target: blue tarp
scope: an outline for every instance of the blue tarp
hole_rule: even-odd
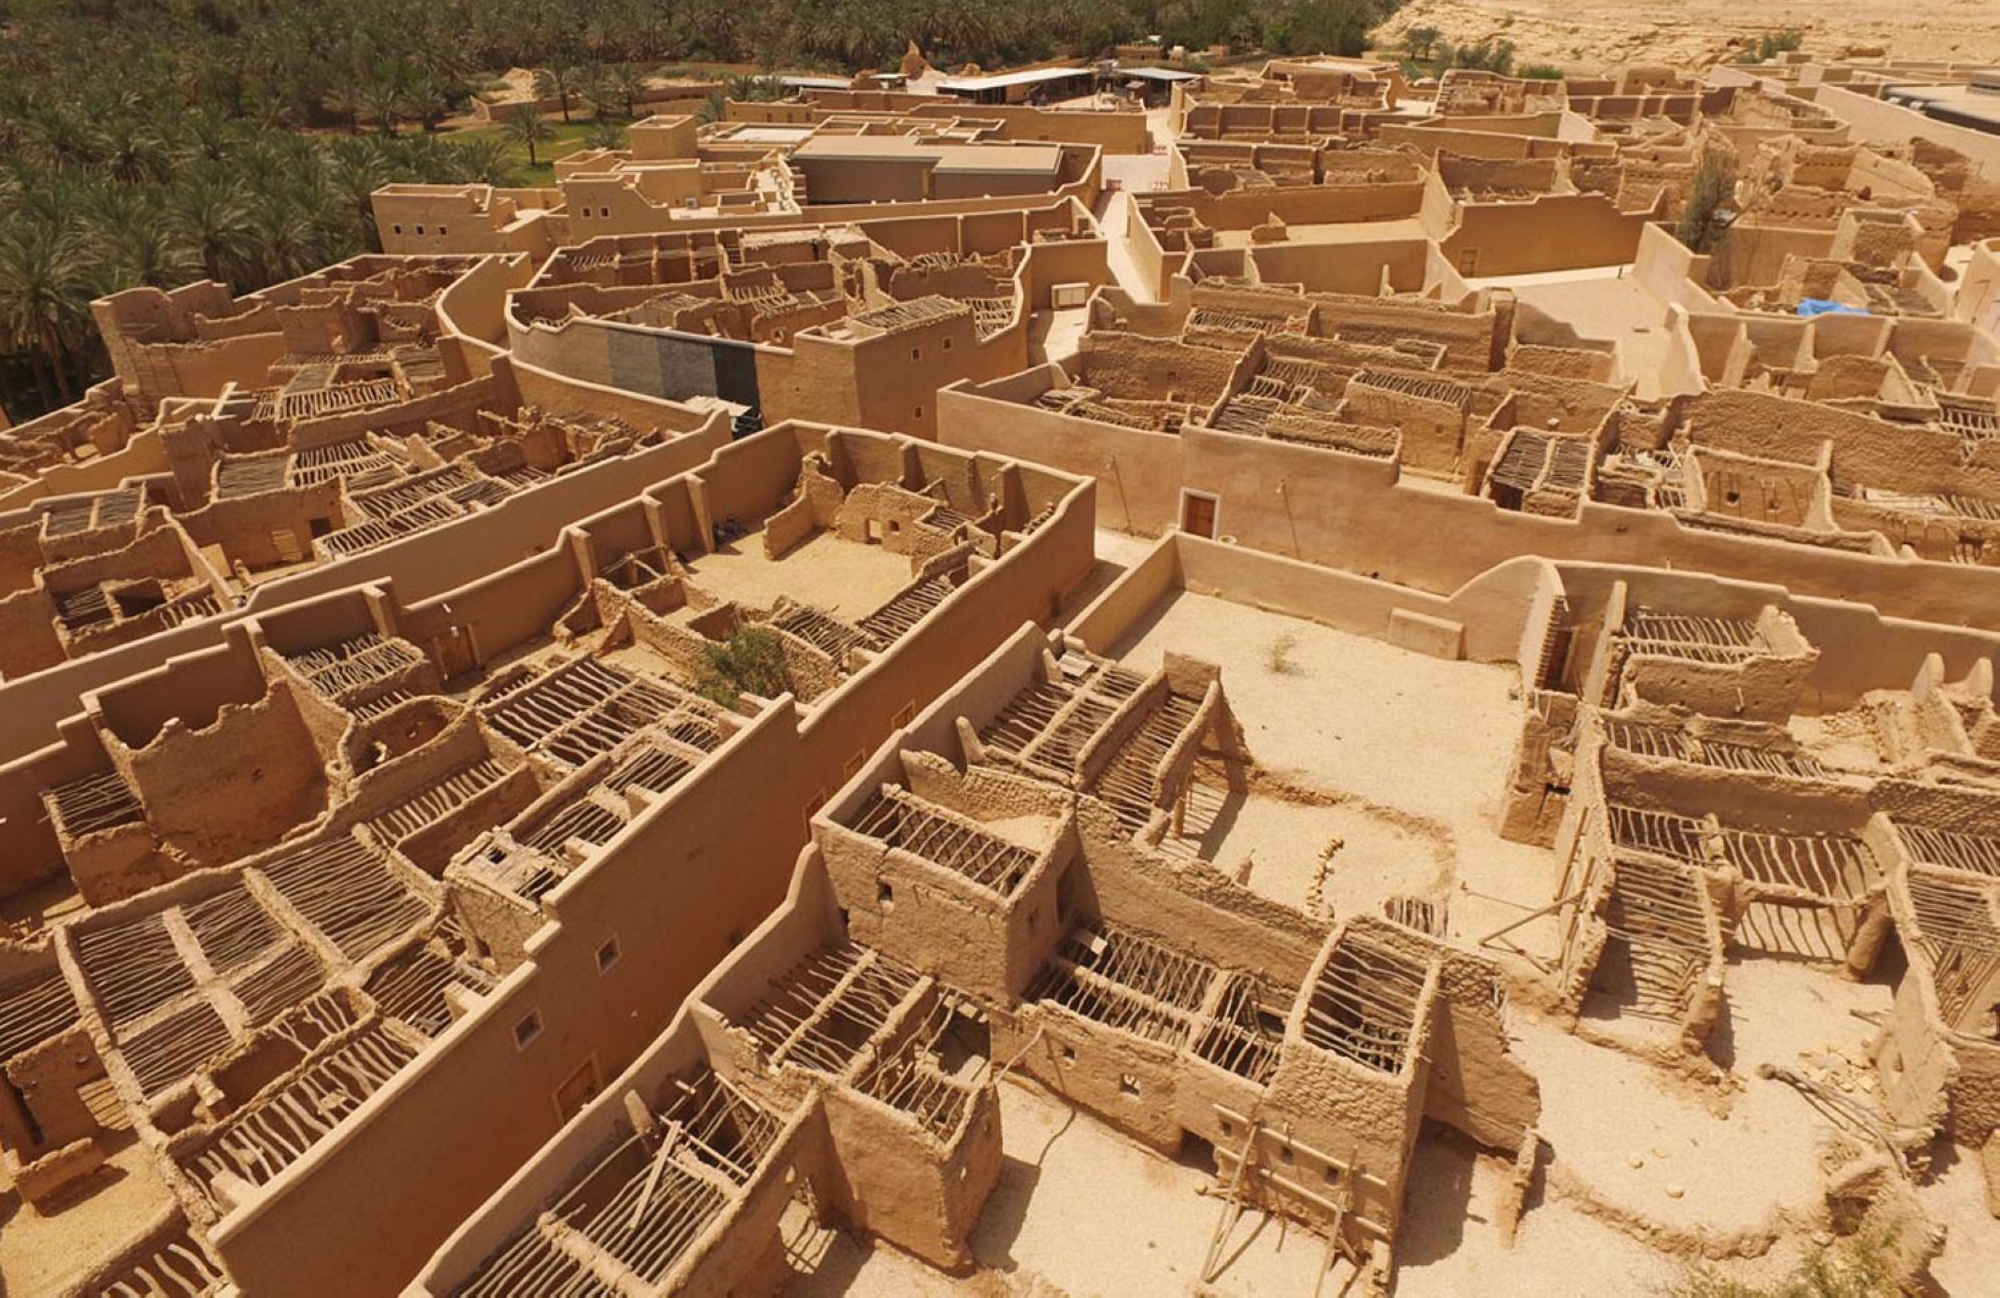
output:
[[[1867,310],[1828,300],[1809,298],[1800,301],[1796,309],[1796,314],[1803,317],[1810,317],[1830,313],[1864,315],[1870,314]]]

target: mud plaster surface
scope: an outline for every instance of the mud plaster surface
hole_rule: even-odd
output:
[[[1583,340],[1615,340],[1621,349],[1620,363],[1626,376],[1636,382],[1636,395],[1643,400],[1659,398],[1659,371],[1666,357],[1668,337],[1662,309],[1632,277],[1588,272],[1512,279],[1518,301],[1535,307],[1573,328]]]
[[[26,1296],[54,1293],[84,1269],[115,1252],[142,1223],[157,1216],[173,1202],[171,1192],[157,1170],[152,1153],[127,1132],[118,1137],[120,1144],[89,1183],[88,1198],[71,1202],[66,1209],[45,1217],[25,1205],[6,1178],[0,1174],[0,1294]]]
[[[1313,866],[1332,837],[1349,839],[1334,859],[1330,899],[1376,908],[1382,896],[1404,891],[1435,892],[1415,885],[1434,878],[1448,885],[1452,937],[1473,940],[1550,901],[1554,857],[1543,849],[1501,840],[1492,826],[1522,716],[1514,668],[1439,660],[1305,621],[1187,592],[1177,592],[1134,629],[1112,655],[1137,668],[1151,671],[1169,649],[1220,664],[1225,690],[1258,763],[1298,784],[1352,796],[1334,808],[1283,808],[1283,815],[1258,816],[1252,888],[1300,906]],[[1538,921],[1512,935],[1531,950],[1553,949],[1553,925]],[[1217,863],[1230,870],[1244,856],[1224,846]],[[1272,670],[1273,645],[1287,641],[1282,670]]]
[[[1199,1193],[1214,1180],[1207,1170],[1144,1151],[1109,1128],[1028,1087],[1009,1082],[1000,1088],[1005,1165],[972,1240],[977,1263],[988,1274],[954,1281],[885,1247],[867,1248],[839,1238],[816,1274],[798,1279],[785,1291],[794,1298],[839,1294],[948,1294],[1030,1292],[1035,1277],[1067,1294],[1128,1298],[1185,1293],[1195,1286],[1217,1214],[1218,1202]],[[1325,1245],[1314,1234],[1268,1222],[1253,1238],[1247,1218],[1235,1237],[1243,1249],[1211,1291],[1219,1295],[1308,1294]]]
[[[1453,880],[1448,834],[1440,827],[1412,821],[1350,798],[1331,805],[1312,805],[1265,794],[1229,795],[1212,778],[1191,793],[1185,837],[1161,844],[1169,854],[1208,859],[1226,874],[1266,896],[1289,905],[1303,906],[1316,890],[1328,914],[1381,913],[1383,901],[1392,896],[1444,898]],[[1323,880],[1318,880],[1318,862],[1331,853],[1331,864]]]
[[[688,565],[692,583],[722,600],[733,600],[744,606],[767,609],[783,594],[852,621],[873,612],[913,579],[908,557],[890,554],[878,546],[843,541],[828,532],[819,532],[777,560],[764,558],[761,532],[740,538],[718,552],[702,556]]]
[[[1080,1298],[1142,1298],[1199,1293],[1225,1298],[1298,1298],[1310,1294],[1323,1243],[1309,1233],[1247,1218],[1232,1238],[1232,1259],[1212,1284],[1203,1288],[1197,1274],[1216,1220],[1217,1201],[1199,1193],[1213,1179],[1190,1158],[1176,1163],[1141,1149],[1086,1115],[1075,1115],[1037,1090],[1008,1082],[1000,1090],[1006,1161],[1002,1179],[972,1241],[980,1270],[969,1277],[946,1277],[885,1246],[870,1245],[838,1232],[816,1232],[796,1211],[786,1226],[798,1273],[785,1291],[787,1298],[823,1298],[839,1294],[940,1296],[1065,1293]],[[1528,1214],[1511,1249],[1502,1242],[1493,1211],[1507,1173],[1499,1162],[1458,1143],[1425,1139],[1415,1157],[1410,1203],[1402,1231],[1398,1294],[1410,1298],[1452,1298],[1467,1294],[1593,1298],[1604,1294],[1656,1292],[1680,1276],[1678,1265],[1570,1205],[1549,1202]],[[1330,1277],[1325,1292],[1334,1295],[1351,1273],[1344,1269]]]

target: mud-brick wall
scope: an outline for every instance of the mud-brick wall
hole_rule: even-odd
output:
[[[1210,406],[1229,389],[1239,358],[1235,352],[1187,346],[1174,341],[1119,333],[1088,333],[1082,338],[1078,363],[1082,372],[1078,382],[1101,390],[1109,397],[1132,400],[1184,402],[1202,407]]]
[[[1948,1120],[1951,1087],[1957,1070],[1956,1053],[1936,1026],[1936,1008],[1918,971],[1911,968],[1899,983],[1889,1016],[1872,1049],[1888,1112],[1899,1126],[1920,1130],[1941,1126]]]
[[[1430,1067],[1424,1089],[1425,1116],[1461,1131],[1487,1147],[1513,1154],[1540,1119],[1539,1081],[1509,1049],[1505,1010],[1505,985],[1500,970],[1490,961],[1379,926],[1371,930],[1375,939],[1397,945],[1420,962],[1435,953],[1439,960],[1438,988],[1428,1035]]]
[[[1409,1158],[1421,1127],[1429,1066],[1424,1053],[1428,1036],[1421,1030],[1411,1036],[1402,1073],[1389,1074],[1302,1044],[1294,1026],[1283,1045],[1262,1112],[1257,1116],[1261,1123],[1328,1155],[1348,1158],[1354,1174],[1343,1177],[1351,1194],[1351,1214],[1393,1232],[1401,1215]]]
[[[1036,918],[1055,926],[1054,908],[1045,896],[1025,897],[1018,903],[1001,901],[942,866],[880,844],[846,829],[821,827],[818,838],[832,881],[848,915],[850,936],[980,997],[1002,1002],[1020,991],[1010,975],[1011,959],[1025,908],[1047,911]],[[1052,894],[1053,881],[1036,891]]]
[[[573,553],[558,547],[512,565],[492,576],[408,609],[400,622],[402,635],[443,661],[442,670],[448,673],[492,660],[545,633],[559,614],[585,590],[585,583]],[[469,641],[444,650],[445,641]],[[457,656],[469,651],[470,660]]]
[[[1425,285],[1431,243],[1426,238],[1388,241],[1371,241],[1347,245],[1312,242],[1261,245],[1248,252],[1262,283],[1302,284],[1306,292],[1332,292],[1374,296],[1382,290],[1385,275],[1389,286],[1397,292],[1419,292]]]
[[[1745,454],[1800,463],[1814,463],[1823,442],[1832,442],[1832,469],[1837,482],[1913,492],[1960,491],[1979,484],[1989,496],[2000,484],[2000,472],[1961,465],[1959,438],[1927,428],[1899,425],[1811,402],[1739,390],[1718,390],[1695,396],[1684,412],[1691,440]]]
[[[1529,202],[1459,204],[1457,227],[1438,239],[1447,257],[1465,274],[1476,276],[1533,273],[1632,262],[1642,230],[1650,219],[1647,213],[1621,214],[1611,200],[1595,194],[1545,196]]]
[[[883,742],[893,717],[906,717],[942,693],[1027,621],[1049,622],[1062,595],[1082,580],[1093,560],[1095,518],[1090,485],[1080,482],[1065,497],[1055,513],[1000,561],[983,569],[896,643],[894,651],[874,661],[848,681],[833,702],[825,704],[807,720],[804,731],[807,767],[824,795],[845,782],[841,772]]]
[[[224,708],[209,728],[195,732],[172,720],[150,745],[129,755],[129,775],[158,835],[200,866],[220,865],[267,847],[326,807],[325,763],[286,684],[279,682],[258,702]]]
[[[65,649],[55,630],[56,607],[46,592],[38,587],[18,591],[0,600],[0,678],[15,679],[64,661]]]
[[[513,974],[491,998],[381,1092],[332,1140],[319,1143],[273,1189],[223,1222],[214,1235],[225,1261],[245,1292],[340,1296],[398,1292],[452,1231],[559,1129],[554,1092],[581,1067],[594,1067],[600,1080],[614,1078],[663,1030],[685,996],[781,899],[806,828],[803,816],[742,816],[743,806],[803,802],[787,778],[796,768],[796,736],[789,708],[767,712],[635,823],[627,837],[548,898],[558,925],[530,942],[534,963]],[[539,1013],[543,1030],[526,1048],[516,1046],[514,1028],[529,1012]],[[621,957],[601,972],[596,952],[616,938]]]
[[[910,1116],[846,1087],[833,1088],[825,1095],[825,1112],[835,1156],[826,1187],[834,1210],[861,1231],[884,1238],[940,1267],[956,1271],[972,1261],[967,1243],[986,1199],[998,1182],[1003,1159],[998,1094],[990,1084],[972,1092],[964,1127],[955,1143],[940,1142]]]
[[[243,497],[215,500],[206,508],[181,519],[192,541],[198,546],[217,544],[231,564],[240,564],[254,571],[297,560],[311,551],[314,523],[330,529],[344,521],[340,509],[341,485],[337,480],[309,487],[290,488]]]
[[[1017,326],[982,342],[978,337],[972,313],[944,317],[920,327],[860,341],[849,346],[798,338],[800,376],[812,384],[836,366],[847,371],[839,381],[855,392],[856,422],[863,427],[900,432],[932,440],[937,436],[937,390],[963,378],[988,379],[1025,368],[1027,361],[1025,317]],[[796,417],[813,418],[811,388],[796,390]]]
[[[1095,1113],[1133,1138],[1169,1155],[1179,1152],[1184,1139],[1177,1085],[1187,1066],[1179,1049],[1104,1025],[1047,1002],[1032,1002],[1013,1015],[995,1013],[991,1019],[993,1056],[1020,1061],[1015,1066],[1073,1103]]]
[[[1350,383],[1343,402],[1344,417],[1355,423],[1400,430],[1399,460],[1413,470],[1438,476],[1450,476],[1458,469],[1465,442],[1467,415],[1457,406],[1388,389]]]

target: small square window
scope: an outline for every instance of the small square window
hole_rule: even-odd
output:
[[[1073,1047],[1066,1044],[1060,1046],[1060,1050],[1061,1056],[1064,1062],[1073,1063],[1076,1059],[1076,1052]]]
[[[952,351],[953,341],[950,337],[942,339],[942,349],[947,352]]]
[[[924,408],[920,405],[914,408],[914,418],[921,420],[924,416]]]
[[[878,904],[885,913],[893,910],[894,900],[893,888],[887,880],[878,880]]]
[[[911,358],[913,362],[921,361],[921,351],[920,347],[913,347],[911,351]]]
[[[441,237],[447,236],[447,227],[443,225],[439,225],[437,229],[437,234]]]
[[[1121,1093],[1135,1097],[1140,1095],[1140,1089],[1139,1084],[1135,1076],[1130,1074],[1121,1074],[1119,1088]]]
[[[425,227],[421,224],[417,224],[414,229],[415,234],[420,236],[425,233]]]
[[[513,1031],[517,1049],[524,1049],[542,1034],[543,1026],[538,1010],[531,1012],[515,1024]]]
[[[601,974],[609,972],[620,960],[622,953],[618,939],[614,936],[598,948],[596,955],[597,966]]]
[[[403,226],[399,223],[392,224],[392,232],[396,235],[403,235]]]

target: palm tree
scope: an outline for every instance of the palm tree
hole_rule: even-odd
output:
[[[427,75],[421,75],[413,80],[403,95],[402,107],[409,116],[420,123],[426,132],[435,132],[444,118],[450,115],[453,107],[453,95],[442,81]]]
[[[453,179],[499,185],[506,183],[512,169],[507,138],[481,133],[469,134],[447,146],[444,166]]]
[[[586,128],[584,142],[591,148],[610,150],[623,149],[625,142],[625,128],[614,118],[607,116],[597,116]]]
[[[629,119],[636,119],[638,98],[645,91],[648,78],[647,70],[642,65],[631,63],[619,63],[610,70],[609,78],[613,91],[622,97],[625,116]]]
[[[575,66],[556,59],[535,74],[534,94],[540,98],[556,98],[565,124],[570,123],[570,97],[578,90],[579,74]]]
[[[83,338],[88,325],[92,265],[76,229],[39,221],[16,221],[0,232],[0,340],[27,352],[44,407],[52,409],[76,399],[72,375],[74,341]]]
[[[247,271],[255,255],[256,230],[249,195],[240,179],[219,171],[199,173],[174,191],[166,218],[199,261],[204,275],[211,280],[240,285],[247,283]]]
[[[76,212],[95,255],[92,270],[100,294],[142,285],[167,289],[200,277],[202,267],[178,233],[164,218],[165,188],[108,183],[101,180],[80,184],[75,194]]]
[[[356,101],[367,114],[376,121],[384,134],[393,134],[405,96],[405,90],[399,79],[378,74],[357,92]]]
[[[602,64],[590,63],[584,65],[578,75],[578,86],[582,98],[589,104],[594,115],[600,117],[609,115],[616,105],[616,92],[610,81],[608,70]]]
[[[384,147],[386,142],[367,137],[346,137],[334,141],[327,151],[329,166],[329,186],[350,215],[354,228],[371,249],[377,250],[372,198],[374,191],[396,179],[397,169]]]
[[[135,118],[112,117],[97,126],[97,149],[104,168],[121,184],[132,185],[163,179],[169,170],[167,143],[153,124]]]
[[[108,229],[107,289],[112,291],[142,285],[159,288],[171,288],[198,278],[203,270],[198,258],[164,219],[159,201],[144,201],[131,204],[117,225]]]
[[[553,128],[544,120],[535,104],[525,103],[516,106],[504,115],[503,126],[507,139],[526,147],[531,167],[539,166],[536,144],[552,140],[555,135]]]
[[[173,151],[181,164],[219,162],[241,139],[244,133],[241,124],[213,107],[203,106],[195,111],[184,115],[177,120],[171,135]]]

